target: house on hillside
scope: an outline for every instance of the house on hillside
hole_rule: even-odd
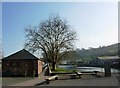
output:
[[[111,76],[111,67],[118,68],[120,68],[120,57],[118,56],[101,56],[103,57],[98,57],[98,60],[99,58],[102,62],[103,60],[104,66],[105,74],[106,78],[107,76]]]
[[[98,59],[104,62],[109,62],[111,65],[118,64],[120,63],[120,57],[116,56],[101,56],[103,57],[98,57]]]
[[[34,77],[38,77],[39,75],[42,71],[42,66],[43,62],[39,59],[26,50],[24,49],[21,50],[9,56],[2,59],[2,76],[7,76],[12,77],[10,76],[17,77],[22,77],[20,76],[28,77],[32,77],[30,76]]]

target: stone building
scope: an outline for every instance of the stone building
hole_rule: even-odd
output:
[[[38,77],[39,75],[42,71],[42,66],[43,62],[39,59],[26,50],[24,49],[22,50],[21,50],[9,56],[2,59],[2,76],[7,76],[12,77],[10,76],[19,77],[23,76],[26,77]]]

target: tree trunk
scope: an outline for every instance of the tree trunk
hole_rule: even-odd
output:
[[[55,71],[56,69],[56,62],[52,62],[52,70]]]

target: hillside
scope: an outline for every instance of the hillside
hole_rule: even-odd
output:
[[[120,45],[120,43],[118,44],[119,43],[107,46],[104,46],[97,48],[83,49],[79,49],[75,50],[72,58],[69,58],[74,61],[75,60],[81,61],[84,62],[89,62],[89,61],[97,59],[97,57],[102,56],[118,55],[118,45]]]

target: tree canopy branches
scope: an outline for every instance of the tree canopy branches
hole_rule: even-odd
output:
[[[76,34],[75,32],[71,30],[70,26],[66,20],[62,20],[57,14],[57,16],[53,16],[48,18],[47,20],[43,21],[41,21],[39,26],[37,27],[30,27],[26,28],[26,37],[25,48],[29,49],[30,51],[35,52],[39,50],[42,50],[44,52],[45,56],[45,57],[49,62],[56,63],[61,59],[63,55],[62,54],[61,56],[62,52],[72,49],[73,47],[74,40],[76,40]]]

